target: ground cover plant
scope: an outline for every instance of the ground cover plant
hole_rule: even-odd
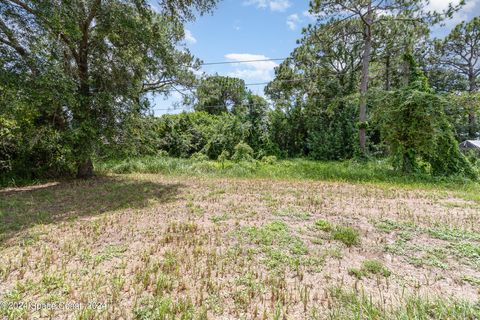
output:
[[[255,177],[232,177],[220,171],[210,176],[186,176],[174,172],[170,174],[112,173],[86,181],[62,181],[0,190],[0,257],[1,316],[6,319],[51,318],[90,319],[102,318],[167,319],[408,319],[477,319],[480,315],[479,297],[480,283],[480,231],[478,223],[480,202],[470,197],[468,191],[426,188],[397,184],[315,180]],[[28,310],[24,308],[8,308],[6,303],[25,302],[61,303],[70,301],[99,303],[99,308],[84,308],[80,310]]]

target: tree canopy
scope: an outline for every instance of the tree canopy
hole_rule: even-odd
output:
[[[194,13],[205,13],[211,11],[217,0],[160,1],[158,12],[145,1],[85,0],[52,2],[48,0],[42,1],[1,0],[0,15],[0,49],[2,53],[2,78],[10,88],[28,87],[22,97],[28,100],[47,100],[37,104],[35,121],[58,124],[52,129],[67,135],[77,167],[77,176],[89,176],[93,174],[91,158],[100,140],[107,139],[121,124],[123,118],[131,112],[139,112],[145,108],[145,93],[153,91],[163,93],[177,85],[193,85],[194,76],[192,70],[198,67],[198,63],[188,51],[180,47],[184,37],[182,22],[194,18]]]

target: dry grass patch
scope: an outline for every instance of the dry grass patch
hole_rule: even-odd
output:
[[[302,182],[236,179],[169,177],[157,175],[128,175],[38,187],[0,191],[0,308],[0,316],[8,319],[49,318],[85,319],[171,319],[322,319],[326,317],[345,319],[357,315],[358,310],[369,310],[364,317],[375,319],[397,315],[406,316],[414,310],[422,315],[448,319],[463,313],[468,320],[479,316],[480,264],[480,227],[477,222],[480,214],[479,204],[455,198],[444,192],[393,189],[343,183]],[[81,303],[84,308],[77,310],[34,310],[21,307],[28,303]]]

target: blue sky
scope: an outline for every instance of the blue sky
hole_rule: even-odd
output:
[[[314,21],[308,14],[308,0],[222,0],[212,14],[200,17],[196,21],[186,25],[186,36],[185,43],[192,53],[206,63],[211,62],[250,60],[269,58],[286,58],[296,46],[296,40],[301,37],[301,28]],[[260,83],[267,82],[273,79],[275,66],[282,61],[269,61],[252,63],[208,66],[204,66],[201,71],[211,74],[217,73],[223,75],[238,77],[244,79],[246,83]],[[447,33],[455,25],[459,22],[480,15],[480,0],[467,0],[463,9],[455,15],[451,21],[447,21],[445,26],[434,28],[434,35],[441,36]],[[182,110],[164,110],[172,107],[175,101],[180,100],[177,94],[165,100],[161,96],[153,99],[155,114],[176,113]],[[430,0],[430,8],[436,10],[444,9],[449,1],[443,0]],[[263,94],[264,86],[249,86],[254,93]]]

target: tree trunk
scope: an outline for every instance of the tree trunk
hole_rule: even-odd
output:
[[[85,122],[89,125],[91,125],[90,120],[92,116],[89,68],[88,58],[89,46],[88,40],[89,36],[88,24],[84,23],[82,26],[82,31],[83,35],[80,43],[79,44],[77,63],[79,84],[78,87],[78,92],[80,108],[77,112],[76,118],[78,123],[81,127],[85,126]],[[86,179],[90,178],[94,176],[93,164],[91,158],[92,152],[92,139],[91,132],[82,128],[82,135],[81,141],[77,141],[77,146],[75,151],[78,158],[77,163],[77,178]]]
[[[90,178],[94,176],[94,170],[93,164],[91,158],[88,158],[88,159],[80,161],[77,164],[77,172],[76,177],[80,179],[86,179]]]
[[[361,152],[365,154],[366,150],[366,125],[367,99],[367,95],[369,76],[369,65],[371,52],[372,40],[371,28],[372,24],[372,6],[371,2],[369,2],[367,15],[365,20],[364,43],[364,50],[362,58],[362,72],[360,88],[360,95],[359,118],[360,123],[359,132],[359,138]]]
[[[469,138],[472,139],[476,139],[478,136],[477,131],[477,119],[475,111],[475,106],[473,105],[469,107],[468,122],[469,126],[468,130]],[[477,88],[476,83],[476,79],[472,71],[469,76],[469,91],[471,94],[475,93]]]
[[[391,77],[390,73],[391,65],[391,58],[389,50],[388,51],[386,56],[385,67],[386,72],[385,75],[385,89],[386,91],[390,91],[391,87]]]

